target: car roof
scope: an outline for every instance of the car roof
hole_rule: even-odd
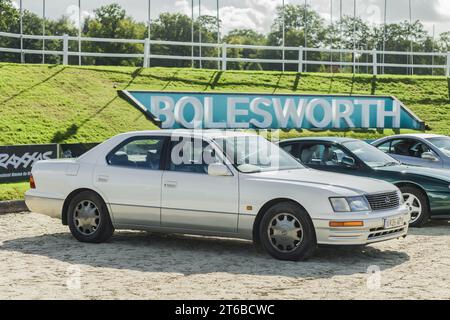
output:
[[[341,137],[308,137],[304,138],[293,138],[280,141],[280,143],[295,142],[301,142],[312,141],[323,142],[342,143],[353,141],[360,141],[358,140],[353,138]]]
[[[388,139],[397,138],[421,138],[423,139],[441,137],[445,137],[445,135],[436,134],[426,133],[416,133],[418,134],[412,133],[408,133],[410,134],[400,134],[389,136],[381,139],[385,139],[390,138]]]
[[[135,131],[120,134],[119,137],[124,135],[132,137],[133,136],[146,135],[169,136],[185,136],[202,138],[213,139],[233,137],[244,136],[256,136],[256,134],[240,131],[227,130],[209,129],[198,130],[190,129],[161,129],[157,130]]]

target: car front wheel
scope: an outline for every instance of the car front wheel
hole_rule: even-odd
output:
[[[89,191],[85,191],[76,195],[70,202],[68,210],[68,220],[69,228],[73,236],[78,240],[82,242],[100,243],[108,240],[112,236],[114,229],[105,203],[97,194]]]
[[[261,243],[264,249],[271,255],[277,259],[294,261],[305,260],[312,255],[317,246],[316,238],[313,225],[306,211],[294,203],[284,202],[270,207],[265,213],[261,221],[259,233]]]
[[[413,187],[407,186],[400,188],[403,198],[405,204],[409,211],[411,215],[411,219],[409,225],[412,227],[421,227],[428,222],[429,218],[429,209],[427,199],[425,194],[419,190]]]

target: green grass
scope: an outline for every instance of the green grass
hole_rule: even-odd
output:
[[[27,182],[19,182],[17,183],[6,183],[0,184],[0,201],[13,200],[19,200],[24,198],[24,194],[29,188],[29,183]]]
[[[167,68],[93,67],[5,64],[0,64],[0,145],[61,142],[100,142],[116,134],[132,130],[157,129],[144,116],[127,102],[118,97],[117,90],[124,89],[147,89],[173,91],[261,92],[262,93],[284,93],[357,94],[395,95],[430,126],[432,132],[450,135],[450,118],[449,81],[444,77],[392,76],[379,76],[374,80],[371,75],[327,74],[305,74],[255,71],[234,71],[220,72],[213,70]],[[393,133],[390,129],[382,133],[374,131],[362,132],[298,132],[294,131],[283,133],[281,137],[313,135],[337,135],[364,138],[375,138]],[[27,187],[25,184],[0,184],[0,200],[20,198]]]
[[[118,133],[133,130],[155,129],[156,128],[128,103],[117,96],[117,89],[141,89],[232,92],[297,93],[322,93],[395,95],[409,107],[432,128],[432,132],[450,134],[450,118],[449,83],[445,77],[380,76],[374,81],[370,75],[326,74],[307,74],[248,71],[236,71],[218,72],[213,70],[162,68],[139,69],[127,67],[94,67],[0,64],[0,145],[11,144],[62,142],[99,142]],[[362,133],[352,132],[337,133],[321,132],[312,134],[325,134],[344,135],[365,138],[374,138],[383,135],[374,131]],[[306,131],[301,133],[293,132],[284,135],[312,135]],[[386,130],[383,134],[391,134],[391,130]]]

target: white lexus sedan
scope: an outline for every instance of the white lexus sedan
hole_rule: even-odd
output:
[[[26,194],[26,203],[30,210],[60,219],[64,225],[68,225],[73,236],[80,241],[98,243],[108,240],[116,229],[133,229],[160,232],[232,237],[252,240],[260,245],[275,258],[285,260],[300,260],[308,258],[319,244],[336,245],[361,245],[406,236],[410,218],[407,208],[403,205],[399,190],[391,184],[376,180],[323,172],[305,168],[294,158],[261,136],[237,132],[160,130],[121,134],[104,142],[77,159],[39,161],[34,165],[30,179],[31,188]]]

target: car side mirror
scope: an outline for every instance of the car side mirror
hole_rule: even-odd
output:
[[[434,161],[438,161],[439,159],[431,152],[423,152],[421,156],[422,159],[427,160]]]
[[[344,156],[341,161],[341,163],[347,166],[351,167],[355,166],[356,161],[355,160],[354,158],[348,156]]]
[[[226,165],[225,165],[221,163],[216,163],[212,164],[209,164],[208,167],[208,175],[213,176],[231,176],[232,174]]]

